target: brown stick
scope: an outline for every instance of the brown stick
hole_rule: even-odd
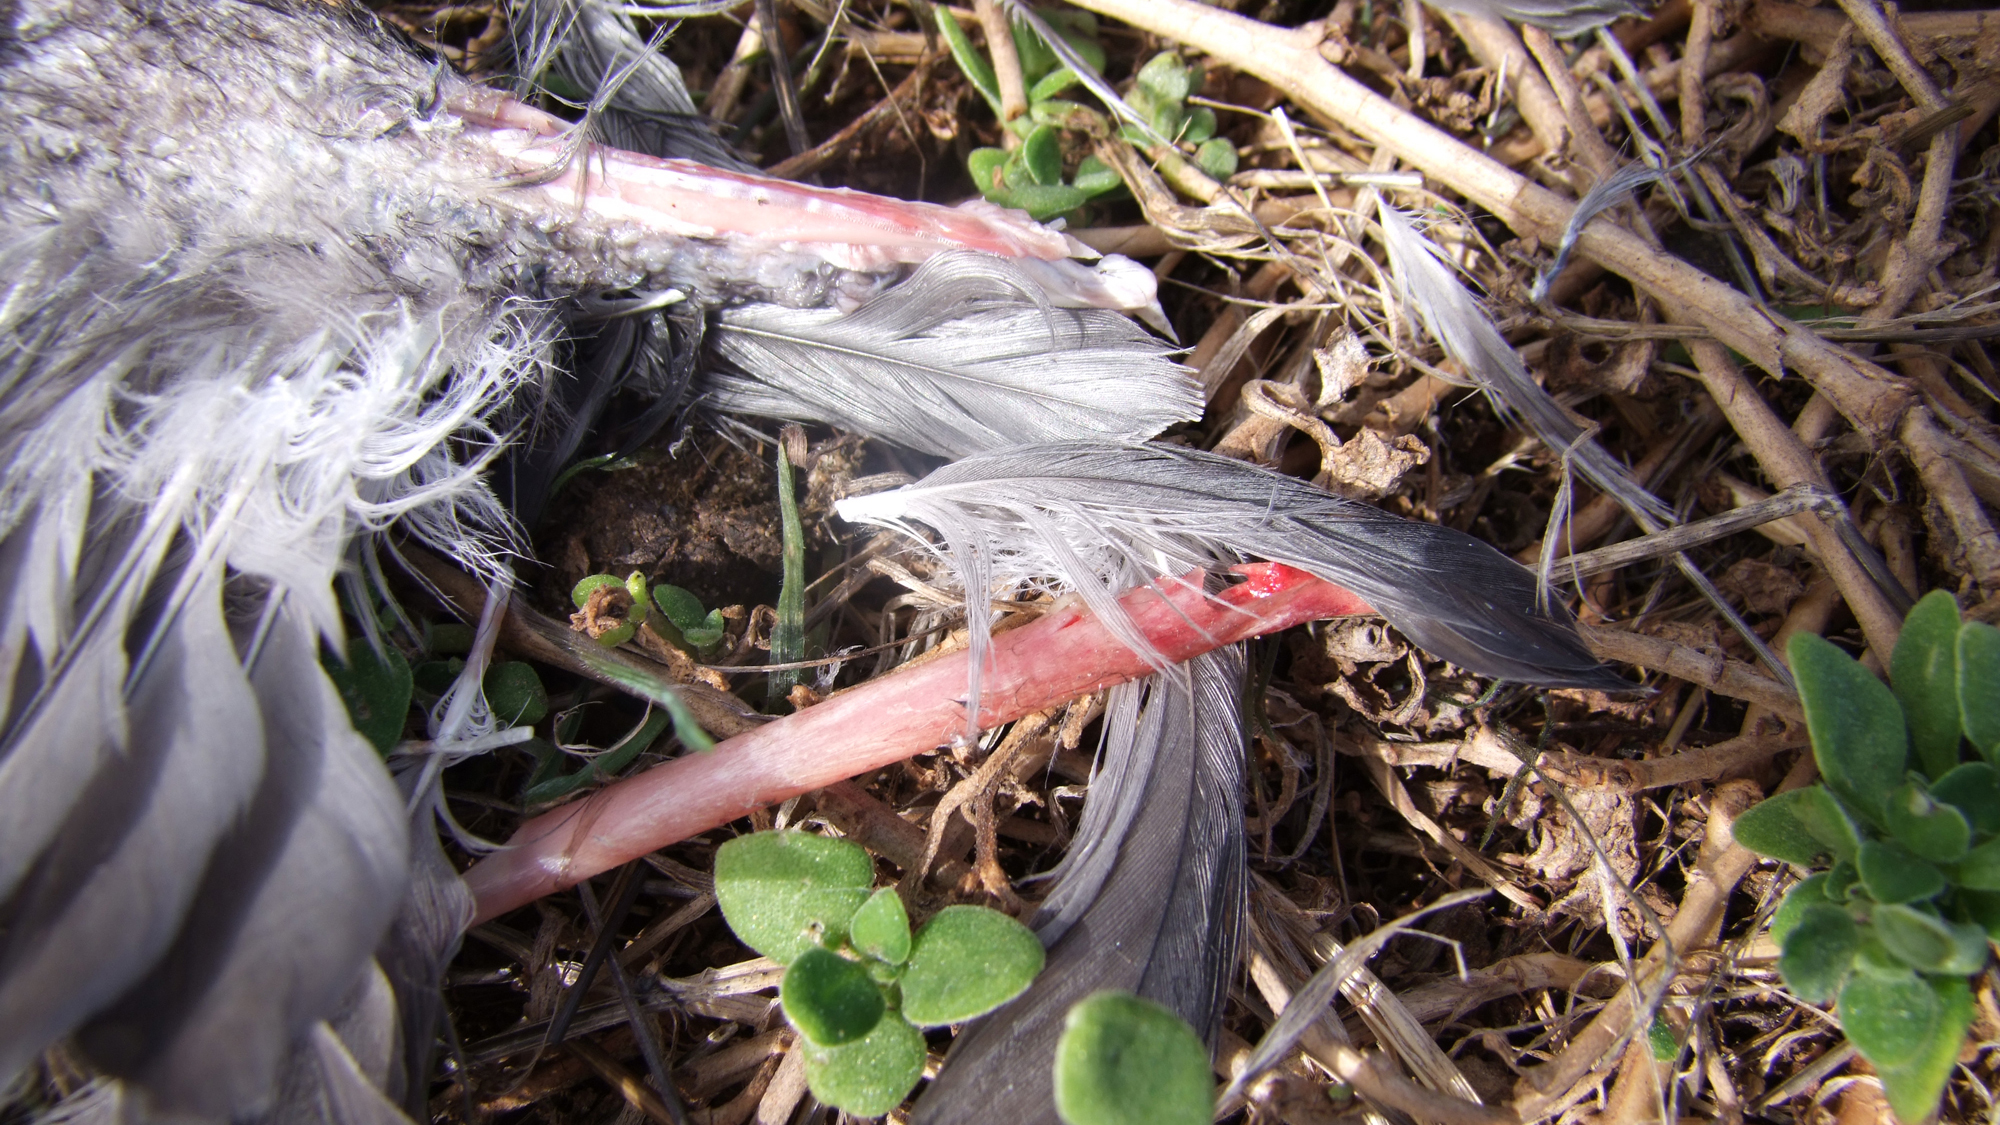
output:
[[[1186,0],[1079,0],[1080,6],[1179,41],[1198,44],[1215,59],[1265,80],[1303,107],[1384,148],[1501,218],[1516,230],[1554,245],[1574,206],[1396,106],[1332,66],[1318,55],[1318,24],[1288,31]],[[1824,392],[1858,428],[1878,439],[1892,436],[1912,396],[1888,373],[1831,345],[1791,321],[1758,308],[1746,296],[1602,218],[1586,226],[1578,245],[1584,255],[1648,290],[1663,306],[1682,309],[1723,343],[1775,375],[1795,370]]]

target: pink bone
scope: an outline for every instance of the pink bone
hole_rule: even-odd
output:
[[[476,864],[465,875],[482,922],[652,851],[798,795],[945,745],[964,731],[968,655],[963,651],[853,687],[807,709],[722,742],[709,752],[686,754],[537,817],[519,829],[508,846]],[[1254,563],[1230,568],[1247,580],[1210,597],[1202,594],[1201,571],[1124,593],[1120,603],[1166,662],[1173,664],[1238,640],[1321,618],[1371,613],[1354,593],[1282,564]],[[1081,605],[1064,604],[1033,623],[994,637],[982,684],[979,726],[984,729],[1157,670],[1146,658],[1126,647]]]
[[[769,177],[725,171],[687,160],[663,159],[597,145],[571,150],[561,138],[569,123],[496,92],[474,89],[452,96],[447,106],[466,123],[490,131],[486,142],[521,175],[542,174],[560,166],[560,173],[534,187],[556,206],[583,207],[604,218],[649,231],[694,238],[733,236],[811,246],[834,265],[864,271],[895,263],[916,263],[949,249],[972,249],[1000,256],[1058,260],[1070,257],[1080,247],[1064,235],[1027,219],[1024,214],[989,205],[960,208],[897,200],[843,188],[822,188]]]

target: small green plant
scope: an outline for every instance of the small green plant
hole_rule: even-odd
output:
[[[1794,638],[1788,649],[1823,784],[1782,793],[1748,810],[1735,824],[1736,840],[1762,854],[1815,871],[1788,893],[1770,927],[1781,948],[1780,971],[1793,994],[1810,1003],[1832,1001],[1846,1035],[1877,1070],[1894,1113],[1908,1123],[1934,1112],[1974,1014],[1967,978],[1987,966],[1991,940],[2000,939],[2000,647],[2000,629],[1961,620],[1953,598],[1942,590],[1928,595],[1911,611],[1890,662],[1889,687],[1832,644],[1807,633]],[[1976,760],[1964,761],[1967,742]]]
[[[1053,1075],[1054,1095],[1059,1116],[1069,1125],[1206,1125],[1213,1118],[1214,1092],[1208,1053],[1192,1028],[1169,1008],[1126,992],[1111,990],[1094,993],[1070,1008],[1057,1047]]]
[[[671,584],[648,585],[643,574],[636,571],[623,580],[609,574],[587,575],[572,588],[572,601],[579,611],[595,615],[587,626],[594,639],[611,648],[631,640],[643,622],[668,641],[698,657],[711,651],[724,639],[726,624],[720,609],[705,609],[696,594]]]
[[[1205,75],[1202,66],[1185,62],[1176,52],[1163,52],[1154,56],[1141,69],[1125,100],[1143,116],[1156,134],[1193,148],[1195,162],[1209,175],[1220,180],[1234,174],[1238,166],[1237,151],[1230,142],[1217,136],[1217,120],[1214,111],[1204,106],[1189,107],[1186,100],[1202,87]],[[1143,146],[1149,142],[1142,131],[1128,124],[1120,133],[1129,142]]]
[[[401,653],[385,641],[378,650],[366,637],[352,636],[344,661],[334,655],[330,649],[323,653],[322,664],[346,706],[353,727],[386,757],[402,737],[413,692],[412,669]]]
[[[1026,211],[1040,221],[1070,212],[1096,197],[1123,186],[1118,174],[1092,155],[1083,157],[1066,183],[1061,132],[1064,128],[1101,135],[1109,131],[1103,117],[1076,103],[1057,97],[1080,81],[1032,31],[1016,23],[1013,36],[1027,88],[1028,112],[1004,125],[1023,140],[1013,151],[981,147],[968,156],[968,170],[983,196],[993,203]],[[938,25],[962,72],[1004,122],[997,77],[989,60],[979,52],[951,14],[941,7],[937,12]],[[1105,59],[1103,48],[1095,42],[1096,20],[1087,12],[1064,11],[1043,13],[1070,47],[1101,72]]]
[[[892,887],[873,891],[874,864],[865,850],[847,841],[790,831],[757,833],[730,841],[717,850],[715,892],[726,922],[746,946],[788,967],[779,990],[786,1017],[803,1038],[808,1086],[821,1101],[858,1116],[884,1115],[903,1101],[920,1078],[928,1049],[920,1029],[959,1023],[993,1010],[1022,992],[1044,965],[1043,947],[1030,931],[1008,916],[979,906],[950,906],[940,911],[912,936],[906,908]]]

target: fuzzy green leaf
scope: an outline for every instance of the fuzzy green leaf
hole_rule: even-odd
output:
[[[1892,687],[1904,711],[1916,760],[1928,776],[1936,779],[1959,763],[1962,737],[1957,684],[1957,649],[1960,624],[1957,603],[1947,591],[1938,590],[1924,597],[1908,615],[1891,660]]]
[[[1856,973],[1841,990],[1836,1013],[1850,1040],[1877,1066],[1895,1066],[1913,1061],[1936,1031],[1944,1007],[1936,994],[1918,974],[1907,970],[1896,974]]]
[[[904,1015],[913,1023],[926,1027],[959,1023],[997,1008],[1023,991],[1041,969],[1046,958],[1041,943],[1027,928],[1003,913],[976,906],[948,906],[930,919],[916,936],[901,983]]]
[[[1060,185],[1062,178],[1062,154],[1058,132],[1054,127],[1044,125],[1038,127],[1026,137],[1019,152],[1022,164],[1032,183],[1041,186]]]
[[[988,199],[1003,206],[1023,210],[1038,221],[1044,221],[1072,210],[1088,202],[1092,194],[1069,185],[1044,186],[1029,184],[1019,187],[1010,187],[1002,191],[986,193]]]
[[[862,1040],[877,1025],[887,1008],[882,992],[861,963],[850,960],[816,945],[807,949],[788,966],[780,987],[780,998],[786,1016],[809,1041],[822,1046],[837,1046]]]
[[[1036,80],[1027,92],[1030,103],[1045,102],[1056,97],[1070,88],[1079,84],[1081,80],[1075,72],[1067,67],[1061,67]]]
[[[1877,936],[1888,950],[1904,963],[1920,972],[1965,975],[1979,970],[1986,961],[1987,941],[1983,928],[1975,924],[1948,922],[1926,911],[1902,905],[1886,905],[1878,908],[1871,917],[1871,923]]]
[[[1860,877],[1870,896],[1878,903],[1903,903],[1927,899],[1943,891],[1946,884],[1943,872],[1896,842],[1871,839],[1863,842],[1857,862]]]
[[[902,1017],[889,1013],[861,1041],[829,1048],[807,1042],[804,1047],[806,1077],[812,1093],[822,1102],[859,1117],[879,1117],[896,1108],[915,1087],[922,1074],[927,1052],[923,1036]]]
[[[594,574],[585,577],[574,586],[572,592],[572,600],[577,609],[584,608],[593,592],[601,587],[610,586],[625,586],[625,581],[609,574]]]
[[[715,892],[726,922],[745,945],[787,966],[823,940],[832,945],[844,940],[850,920],[867,899],[874,879],[873,863],[865,850],[850,842],[793,831],[759,833],[731,840],[718,849],[715,862]]]
[[[1963,732],[1989,762],[2000,764],[2000,629],[1980,622],[1968,622],[1961,627],[1958,638],[1958,696]]]
[[[1794,994],[1808,1003],[1819,1003],[1833,998],[1850,972],[1861,943],[1860,931],[1846,910],[1828,903],[1813,903],[1805,906],[1784,943],[1779,961],[1780,974]]]
[[[1087,156],[1080,162],[1072,181],[1079,190],[1097,194],[1116,189],[1123,184],[1117,172],[1106,165],[1095,156]]]
[[[413,670],[400,652],[385,643],[379,653],[364,637],[352,638],[345,663],[333,656],[329,648],[323,654],[322,665],[341,698],[355,729],[386,757],[402,737],[414,688]]]
[[[1195,107],[1188,113],[1178,140],[1184,143],[1198,145],[1215,137],[1217,129],[1217,120],[1213,110],[1206,107]]]
[[[1175,103],[1183,102],[1193,92],[1192,73],[1176,52],[1167,51],[1156,54],[1143,66],[1136,77],[1137,84],[1163,101]]]
[[[1935,799],[1957,808],[1965,817],[1975,831],[1982,833],[2000,832],[2000,769],[1983,761],[1962,764],[1939,778],[1930,788],[1930,795]]]
[[[2000,891],[2000,838],[1995,838],[1973,848],[1953,867],[1953,881],[1963,887],[1979,890]]]
[[[1821,786],[1810,786],[1777,794],[1741,814],[1731,827],[1736,842],[1758,853],[1800,866],[1814,867],[1823,865],[1828,858],[1850,859],[1858,852],[1859,837],[1832,795]]]
[[[850,940],[856,949],[869,956],[893,965],[902,965],[909,957],[912,941],[908,916],[902,900],[893,887],[884,887],[877,890],[856,913],[850,923]]]
[[[1817,763],[1830,788],[1873,825],[1882,825],[1888,795],[1902,784],[1908,759],[1908,738],[1901,709],[1890,689],[1840,649],[1813,633],[1801,632],[1788,644],[1788,656],[1800,692]]]
[[[1796,926],[1805,907],[1818,903],[1829,903],[1826,893],[1828,878],[1827,873],[1821,872],[1807,877],[1792,887],[1773,914],[1769,927],[1770,937],[1782,948],[1788,936]]]
[[[548,713],[549,701],[546,689],[533,667],[525,662],[509,661],[495,665],[488,670],[482,684],[489,706],[496,720],[504,725],[531,725],[540,721]]]
[[[1928,1035],[1907,1061],[1892,1065],[1869,1056],[1883,1082],[1887,1099],[1898,1118],[1905,1122],[1920,1122],[1936,1111],[1946,1082],[1956,1065],[1975,1009],[1970,992],[1964,979],[1947,977],[1926,979],[1923,983],[1934,995],[1938,1010]]]
[[[1125,992],[1103,990],[1071,1007],[1057,1045],[1053,1081],[1057,1111],[1067,1125],[1206,1125],[1212,1118],[1214,1091],[1207,1052],[1191,1027],[1166,1007]]]
[[[1918,785],[1908,782],[1891,795],[1885,809],[1888,830],[1897,841],[1921,858],[1935,862],[1949,863],[1965,855],[1971,839],[1971,827],[1966,817],[1955,807],[1940,802]]]
[[[1239,158],[1234,145],[1224,138],[1216,137],[1203,142],[1196,151],[1196,162],[1206,173],[1217,179],[1225,179],[1235,173],[1239,165]]]

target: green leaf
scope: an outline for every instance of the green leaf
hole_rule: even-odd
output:
[[[1195,107],[1188,113],[1178,140],[1185,143],[1198,145],[1215,137],[1217,126],[1217,120],[1213,111],[1207,107]]]
[[[1928,912],[1903,905],[1886,905],[1878,908],[1870,917],[1875,933],[1887,949],[1906,965],[1921,972],[1965,975],[1979,970],[1986,963],[1987,939],[1982,927],[1974,924],[1948,922]]]
[[[884,887],[877,890],[856,913],[850,923],[850,940],[856,949],[869,956],[893,965],[901,965],[909,958],[912,943],[909,919],[903,903],[893,887]]]
[[[1085,157],[1079,164],[1072,181],[1076,188],[1094,195],[1113,190],[1121,186],[1122,180],[1117,173],[1094,155]]]
[[[464,655],[470,651],[475,639],[475,630],[472,626],[456,622],[429,623],[425,629],[425,652],[434,655]]]
[[[1980,622],[1968,622],[1961,627],[1958,638],[1958,697],[1964,733],[1989,762],[2000,764],[2000,629]]]
[[[1075,209],[1089,201],[1091,194],[1068,185],[1042,186],[1030,184],[1024,186],[986,194],[988,199],[1003,206],[1027,211],[1031,218],[1042,221]]]
[[[1788,936],[1796,926],[1803,911],[1809,905],[1829,902],[1826,896],[1828,873],[1822,872],[1807,877],[1792,887],[1773,914],[1769,927],[1771,938],[1782,948]]]
[[[1958,764],[1962,737],[1957,682],[1957,649],[1960,626],[1958,606],[1950,593],[1938,589],[1920,600],[1908,615],[1891,659],[1891,682],[1903,709],[1917,761],[1929,777],[1938,778]]]
[[[1955,861],[1965,855],[1971,839],[1971,827],[1964,815],[1951,805],[1940,803],[1920,786],[1909,782],[1892,794],[1885,808],[1888,829],[1895,840],[1923,859],[1944,863]]]
[[[806,659],[805,614],[805,534],[798,506],[794,470],[789,458],[785,440],[776,442],[776,467],[782,550],[781,559],[782,580],[769,639],[769,661],[774,664],[793,664]],[[802,669],[789,668],[768,673],[766,679],[767,700],[774,704],[788,701],[793,688],[804,681]]]
[[[1982,833],[2000,832],[2000,770],[1985,762],[1963,763],[1937,779],[1930,787],[1931,797],[1957,808],[1965,817],[1975,831]]]
[[[1001,175],[1009,154],[1002,149],[986,147],[973,150],[967,157],[968,171],[976,187],[990,199],[995,191],[1005,189]]]
[[[1903,783],[1908,756],[1908,739],[1901,710],[1889,688],[1835,646],[1814,634],[1801,632],[1788,644],[1788,657],[1799,689],[1818,766],[1833,791],[1872,824],[1882,825],[1887,795]]]
[[[787,967],[780,989],[780,999],[787,1018],[809,1041],[822,1046],[837,1046],[860,1041],[879,1023],[887,1007],[882,992],[862,965],[816,945],[807,949]]]
[[[1827,872],[1826,896],[1830,902],[1847,902],[1851,900],[1855,891],[1860,887],[1860,875],[1853,861],[1842,860],[1835,863]]]
[[[572,592],[572,599],[576,608],[581,609],[586,605],[591,594],[596,590],[605,586],[625,586],[625,581],[608,574],[594,574],[585,577],[574,586]]]
[[[1143,66],[1136,77],[1137,84],[1163,101],[1175,103],[1183,102],[1193,91],[1191,72],[1176,52],[1169,51],[1158,53]]]
[[[1869,894],[1876,902],[1886,904],[1911,902],[1933,897],[1944,890],[1946,882],[1943,872],[1896,842],[1870,839],[1862,843],[1857,863],[1861,879]]]
[[[1648,1032],[1648,1043],[1654,1058],[1657,1062],[1672,1063],[1678,1058],[1681,1046],[1679,1034],[1663,1015],[1655,1016]]]
[[[1799,912],[1798,920],[1785,940],[1778,963],[1782,977],[1795,995],[1808,1003],[1819,1003],[1833,998],[1850,972],[1861,943],[1860,931],[1846,910],[1828,903],[1810,903]]]
[[[697,595],[679,586],[664,583],[653,586],[651,590],[651,599],[666,618],[683,631],[694,628],[699,628],[706,623],[708,612]]]
[[[1915,973],[1907,970],[1898,974],[1855,974],[1841,990],[1836,1013],[1850,1040],[1877,1066],[1895,1066],[1913,1061],[1936,1031],[1943,1007],[1936,993]]]
[[[1217,179],[1225,179],[1235,173],[1239,164],[1238,155],[1234,145],[1225,139],[1217,137],[1203,142],[1196,151],[1196,163],[1211,176]]]
[[[1850,860],[1857,854],[1860,842],[1857,831],[1830,792],[1816,785],[1777,794],[1746,811],[1735,820],[1732,830],[1735,840],[1755,852],[1801,866],[1821,866],[1825,857]]]
[[[996,117],[1000,117],[1002,111],[996,76],[992,66],[973,44],[955,18],[944,5],[936,7],[936,21],[960,70],[986,101]]]
[[[1996,838],[1971,849],[1963,860],[1955,865],[1953,871],[1953,881],[1963,887],[1979,890],[2000,891],[2000,838]]]
[[[1059,1116],[1069,1125],[1206,1125],[1212,1118],[1214,1091],[1207,1052],[1190,1026],[1166,1007],[1122,991],[1101,991],[1071,1007],[1057,1046],[1053,1078],[1054,1096]]]
[[[914,1089],[923,1072],[928,1050],[922,1035],[904,1019],[892,1013],[883,1017],[863,1040],[842,1046],[826,1047],[807,1042],[803,1046],[808,1087],[820,1101],[858,1117],[879,1117],[896,1108]]]
[[[916,936],[901,983],[903,1015],[918,1026],[940,1026],[962,1022],[1001,1006],[1024,990],[1043,966],[1045,955],[1041,942],[1023,925],[1004,914],[979,906],[948,906],[930,919]]]
[[[726,922],[745,945],[787,966],[808,950],[844,939],[849,921],[868,897],[874,878],[873,863],[865,850],[850,842],[794,831],[757,833],[726,842],[716,851],[715,892]]]
[[[1044,125],[1036,128],[1025,139],[1019,151],[1022,164],[1032,183],[1042,186],[1060,185],[1062,178],[1062,154],[1058,132],[1054,127]]]
[[[495,665],[486,672],[482,685],[489,706],[496,720],[506,725],[532,725],[546,716],[549,706],[547,691],[533,667],[525,662],[509,661]]]
[[[1027,93],[1030,103],[1046,102],[1081,82],[1079,76],[1067,67],[1062,67],[1047,74],[1034,83]]]
[[[1934,995],[1939,1010],[1928,1036],[1911,1058],[1901,1064],[1887,1064],[1871,1057],[1881,1079],[1892,1110],[1904,1122],[1923,1121],[1936,1111],[1945,1085],[1957,1063],[1974,1011],[1973,999],[1963,978],[1932,978],[1924,982]]]
[[[380,653],[362,636],[351,639],[345,664],[328,649],[323,652],[322,665],[344,703],[354,729],[386,757],[402,737],[414,688],[413,670],[399,651],[385,643]]]
[[[1036,31],[1024,24],[1010,21],[1015,48],[1025,81],[1032,83],[1054,70],[1060,63],[1052,49],[1046,45]]]

